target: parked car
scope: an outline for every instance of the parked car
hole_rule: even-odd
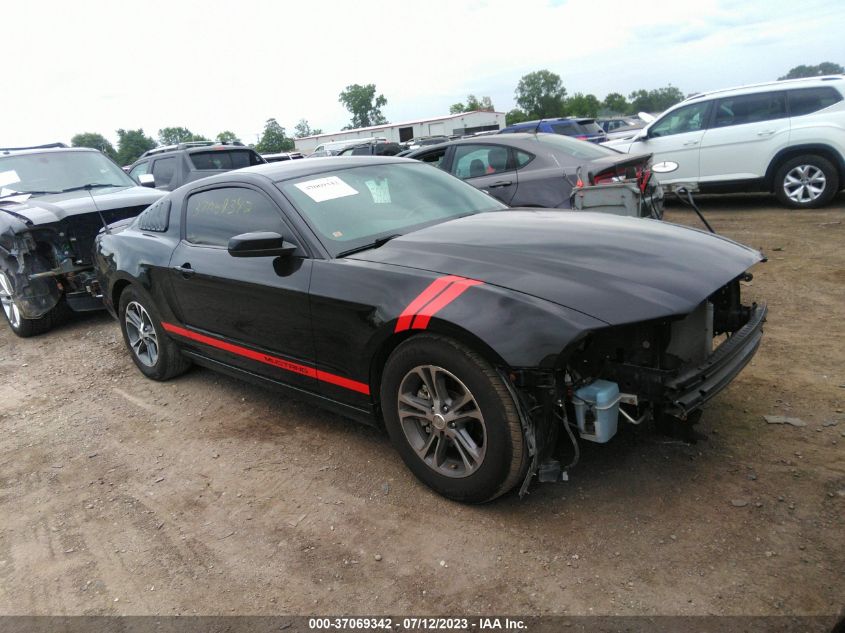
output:
[[[696,183],[701,192],[758,191],[773,192],[783,204],[793,208],[815,208],[829,203],[845,181],[845,76],[822,77],[772,82],[699,94],[689,98],[668,110],[631,140],[611,141],[606,144],[618,150],[634,153],[650,152],[660,166],[662,183]]]
[[[272,162],[279,162],[283,161],[300,159],[305,158],[303,154],[299,152],[283,152],[279,153],[270,153],[261,155],[264,160],[269,163]]]
[[[638,117],[611,117],[613,118],[597,119],[596,122],[607,134],[607,140],[630,138],[637,134],[647,123]]]
[[[649,204],[662,205],[662,193],[656,180],[651,179],[649,169],[650,154],[632,156],[556,134],[540,133],[536,134],[514,133],[456,140],[446,144],[423,148],[407,153],[405,157],[420,160],[440,168],[486,192],[508,205],[554,208],[570,208],[572,193],[576,187],[629,180],[643,182],[643,199]]]
[[[224,143],[197,141],[155,148],[144,153],[130,168],[128,174],[140,184],[166,191],[171,191],[186,183],[230,170],[261,164],[267,162],[256,151],[239,143]]]
[[[4,318],[16,335],[26,337],[47,332],[68,310],[79,311],[103,309],[92,264],[94,237],[105,223],[133,217],[161,197],[164,193],[139,187],[113,162],[97,150],[84,148],[69,148],[55,144],[48,147],[17,149],[0,149],[0,301]]]
[[[549,133],[558,134],[596,143],[607,141],[607,133],[596,123],[595,119],[589,118],[560,117],[562,118],[546,119],[523,122],[509,126],[501,130],[499,134],[520,133]]]
[[[307,156],[307,158],[335,156],[339,154],[344,149],[350,146],[370,142],[386,142],[388,139],[381,137],[366,137],[362,138],[347,139],[339,141],[332,141],[319,144],[312,153]]]
[[[448,498],[469,502],[489,501],[522,483],[523,490],[538,469],[547,479],[555,470],[556,436],[606,443],[616,432],[618,420],[690,420],[749,363],[759,344],[766,307],[741,303],[741,283],[762,254],[729,240],[677,225],[598,214],[512,209],[442,171],[409,159],[352,157],[263,165],[222,174],[179,189],[139,216],[97,236],[96,261],[106,305],[119,322],[128,351],[139,370],[153,380],[166,380],[185,372],[193,362],[269,386],[282,388],[350,417],[385,426],[402,459],[419,479]]]
[[[434,145],[449,141],[451,137],[444,135],[435,135],[433,136],[428,136],[416,137],[404,142],[405,149],[416,149],[423,146]]]
[[[398,154],[403,151],[403,146],[397,143],[389,142],[380,142],[370,142],[349,146],[339,152],[338,156],[360,156],[364,155],[381,156],[393,156]]]

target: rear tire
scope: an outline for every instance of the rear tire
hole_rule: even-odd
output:
[[[10,277],[4,272],[0,272],[0,300],[3,316],[13,332],[21,338],[27,338],[45,333],[51,329],[53,325],[52,310],[39,319],[28,319],[23,317],[17,304],[13,297],[14,289]]]
[[[165,381],[184,373],[190,368],[191,362],[182,354],[177,346],[161,327],[161,322],[153,307],[152,301],[136,289],[130,286],[125,289],[120,296],[118,315],[122,334],[133,361],[141,372],[148,378],[159,381]]]
[[[460,502],[479,503],[490,501],[510,491],[524,475],[528,465],[527,453],[517,408],[502,378],[490,364],[477,353],[455,341],[441,336],[424,334],[413,337],[400,345],[390,356],[385,366],[380,393],[385,423],[391,440],[405,463],[418,479],[443,496]]]
[[[817,208],[828,204],[838,192],[839,186],[839,175],[834,165],[828,160],[820,156],[807,154],[795,157],[784,162],[778,169],[775,175],[774,186],[775,193],[781,203],[791,208],[803,209],[808,208]]]

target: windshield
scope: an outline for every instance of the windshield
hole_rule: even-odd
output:
[[[312,228],[333,256],[371,244],[383,237],[406,233],[424,226],[471,214],[506,209],[505,205],[437,168],[421,163],[409,162],[370,165],[339,169],[281,182],[277,185]]]
[[[92,184],[126,187],[136,186],[134,182],[115,164],[99,152],[77,151],[63,151],[13,155],[0,157],[0,195],[8,195],[14,192],[24,193],[35,192],[57,193],[65,190]]]
[[[589,160],[604,158],[610,156],[618,156],[619,152],[615,150],[595,144],[555,134],[540,133],[536,135],[537,142],[553,150],[559,151],[575,158]]]

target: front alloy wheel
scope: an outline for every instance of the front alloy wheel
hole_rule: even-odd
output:
[[[21,317],[20,312],[13,298],[13,290],[10,281],[5,273],[0,272],[0,303],[7,319],[13,329],[19,328],[21,323]]]
[[[0,303],[3,313],[13,332],[19,337],[26,338],[47,332],[52,327],[55,308],[39,319],[28,319],[22,315],[20,308],[14,298],[14,288],[11,280],[6,272],[0,272]]]
[[[436,365],[424,365],[415,367],[405,375],[400,386],[398,398],[399,417],[405,437],[420,458],[427,466],[440,475],[457,478],[469,476],[482,465],[485,457],[487,432],[484,417],[476,400],[465,384],[450,372]]]
[[[384,367],[380,388],[380,400],[386,428],[394,445],[407,466],[418,479],[445,497],[462,502],[477,503],[489,501],[507,492],[524,479],[528,465],[527,451],[517,406],[502,374],[476,351],[453,339],[428,333],[415,335],[400,344],[390,355]]]

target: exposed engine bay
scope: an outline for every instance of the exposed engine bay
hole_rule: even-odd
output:
[[[752,274],[745,273],[714,293],[686,315],[607,328],[592,332],[564,351],[554,372],[525,372],[514,374],[528,424],[535,435],[538,475],[541,481],[555,481],[566,476],[566,467],[554,456],[559,441],[567,432],[575,448],[576,457],[568,465],[573,467],[578,455],[576,435],[582,440],[604,443],[612,439],[622,424],[639,425],[652,422],[658,430],[691,441],[693,425],[701,414],[700,407],[725,387],[751,359],[759,346],[766,314],[766,305],[742,305],[739,284],[752,280]]]

